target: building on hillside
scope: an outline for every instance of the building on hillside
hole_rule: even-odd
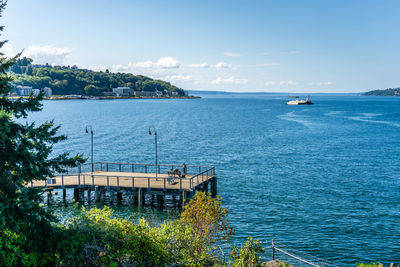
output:
[[[45,87],[42,89],[45,95],[45,97],[51,97],[52,95],[52,89],[48,87]]]
[[[118,96],[131,96],[133,94],[134,90],[129,87],[116,87],[118,88],[113,88],[112,91],[114,93]]]
[[[135,91],[134,93],[136,97],[153,97],[157,96],[156,93],[157,92],[149,91]]]
[[[33,90],[31,86],[22,86],[20,85],[16,87],[16,92],[18,96],[27,96],[31,95]]]
[[[38,89],[32,89],[32,93],[34,96],[38,96],[40,94],[40,90]]]
[[[113,92],[103,92],[103,95],[106,96],[114,96],[117,95]]]

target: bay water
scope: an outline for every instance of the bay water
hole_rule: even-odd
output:
[[[60,133],[68,135],[68,140],[56,145],[54,149],[55,154],[68,151],[90,157],[90,135],[85,134],[85,125],[92,125],[94,133],[94,161],[154,163],[154,136],[148,136],[148,126],[154,126],[158,134],[158,158],[160,164],[215,165],[218,181],[218,193],[223,199],[223,204],[229,211],[229,220],[237,231],[232,243],[243,243],[249,235],[259,240],[267,247],[274,238],[297,250],[341,264],[354,264],[358,262],[400,262],[400,98],[392,97],[339,96],[335,95],[313,96],[314,106],[287,106],[285,96],[248,94],[208,94],[199,99],[151,99],[43,101],[43,111],[31,114],[29,120],[39,122],[54,119],[56,124],[61,125]],[[140,210],[128,205],[121,207],[113,206],[119,216],[130,216],[133,211],[138,215],[162,219],[174,217],[180,211],[175,208],[158,209],[149,207]],[[60,217],[67,218],[71,212],[72,207],[59,207]]]

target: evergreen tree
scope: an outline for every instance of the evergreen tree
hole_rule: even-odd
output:
[[[29,112],[41,111],[41,95],[27,99],[10,100],[7,96],[11,89],[10,83],[12,79],[7,72],[13,65],[20,55],[7,59],[4,54],[0,52],[0,266],[11,256],[7,252],[7,244],[9,244],[10,253],[15,252],[11,241],[18,237],[17,248],[32,255],[41,255],[52,248],[46,247],[47,238],[52,232],[51,222],[55,220],[50,212],[41,204],[43,200],[41,190],[30,188],[30,183],[34,180],[45,180],[56,172],[63,172],[65,167],[74,166],[83,161],[81,155],[70,157],[68,153],[64,153],[55,157],[51,157],[53,145],[67,138],[62,135],[57,135],[58,126],[54,126],[53,121],[44,123],[38,126],[34,123],[20,122],[27,118]],[[10,264],[23,264],[24,258],[33,256],[25,256],[17,253],[19,259]],[[0,0],[0,17],[6,5],[6,1]],[[4,44],[8,41],[0,41],[0,49]],[[5,28],[1,25],[0,32]]]

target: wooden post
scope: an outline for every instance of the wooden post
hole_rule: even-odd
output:
[[[205,181],[207,182],[204,182],[204,192],[207,193],[209,192],[209,188],[208,187],[209,181]]]
[[[159,206],[163,206],[164,200],[164,196],[160,194],[161,195],[157,195],[157,203]]]
[[[110,199],[110,200],[111,205],[114,201],[114,191],[112,190],[108,190]]]
[[[87,190],[87,194],[88,202],[92,201],[91,200],[91,190],[89,187]]]
[[[217,195],[217,178],[215,177],[211,179],[211,194],[213,198],[214,196],[214,199]]]
[[[272,239],[272,247],[271,245],[272,251],[272,260],[275,260],[275,252],[274,243],[274,239]]]
[[[120,192],[117,192],[117,203],[118,205],[122,205],[122,192],[118,191]]]
[[[185,202],[185,194],[186,196],[185,191],[182,191],[181,198],[181,205],[184,206]]]
[[[96,202],[100,202],[100,189],[97,185],[95,188],[95,200]]]
[[[63,201],[65,204],[66,200],[66,188],[64,188],[62,189],[63,193]]]
[[[52,192],[51,191],[47,191],[47,205],[50,205],[50,201],[52,197]]]
[[[79,193],[80,189],[78,188],[74,188],[74,199],[77,203],[78,202],[80,201],[80,194],[79,196],[80,191]]]
[[[143,191],[142,193],[142,188],[139,188],[138,191],[138,207],[141,207],[142,205],[142,197]]]

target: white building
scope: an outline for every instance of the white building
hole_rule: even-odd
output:
[[[40,94],[40,90],[38,89],[32,89],[32,93],[34,96],[38,96]]]
[[[134,93],[136,97],[152,97],[156,96],[156,92],[150,91],[135,91]]]
[[[117,87],[112,89],[113,93],[114,93],[118,96],[131,96],[133,94],[134,90],[129,87]]]
[[[19,86],[21,85],[17,86],[16,91],[17,95],[20,96],[27,96],[31,95],[33,90],[32,87],[28,86]]]
[[[48,87],[45,87],[42,89],[45,95],[45,97],[51,97],[52,95],[52,89]]]

